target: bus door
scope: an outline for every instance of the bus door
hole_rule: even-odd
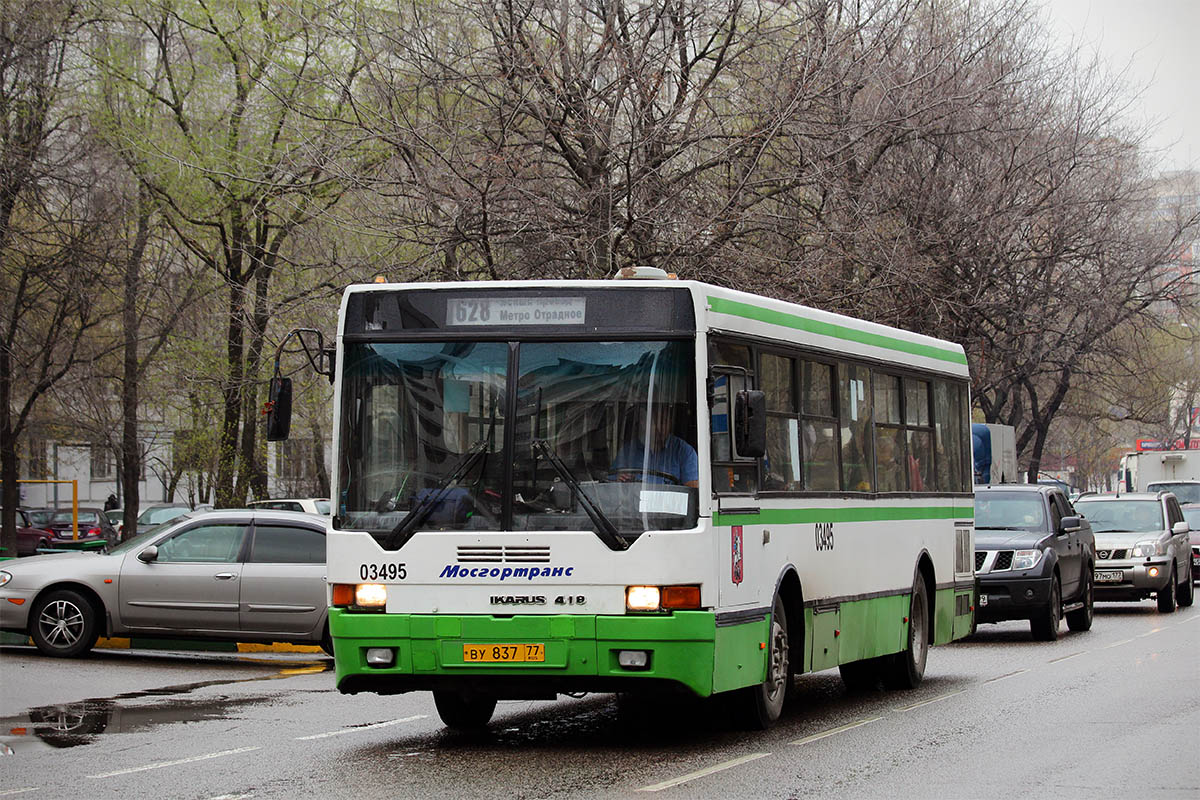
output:
[[[755,436],[752,428],[761,423],[751,418],[762,415],[761,393],[753,390],[752,375],[744,367],[716,365],[710,371],[711,446],[713,491],[716,496],[715,512],[718,565],[718,595],[720,608],[762,605],[763,601],[755,587],[774,582],[764,574],[770,568],[764,561],[764,527],[758,520],[758,460],[762,450],[761,435]]]

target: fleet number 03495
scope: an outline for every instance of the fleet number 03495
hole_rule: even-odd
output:
[[[407,574],[404,563],[360,564],[360,579],[366,581],[389,580],[406,580]]]

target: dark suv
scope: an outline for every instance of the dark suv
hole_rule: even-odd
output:
[[[1028,618],[1033,638],[1047,642],[1057,639],[1061,618],[1065,615],[1071,631],[1087,631],[1093,621],[1095,542],[1090,525],[1075,511],[1062,489],[1055,485],[1007,484],[975,487],[975,565],[978,594],[976,622],[986,623]]]

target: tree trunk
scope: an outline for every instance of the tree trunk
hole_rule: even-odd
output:
[[[224,411],[218,453],[216,488],[216,500],[218,507],[239,507],[245,503],[245,487],[234,488],[238,450],[238,436],[243,394],[244,358],[244,330],[245,278],[230,280],[227,337],[227,377],[222,391]]]
[[[259,446],[257,434],[260,425],[259,398],[260,385],[258,379],[261,368],[266,329],[270,318],[267,299],[271,270],[266,264],[259,264],[256,269],[254,308],[250,329],[250,338],[246,360],[244,412],[239,470],[240,476],[239,485],[248,489],[256,499],[268,498],[267,474],[265,454]]]
[[[138,423],[140,370],[139,359],[140,327],[137,302],[141,283],[141,264],[149,234],[149,215],[145,188],[139,189],[137,224],[133,245],[125,264],[123,307],[123,334],[122,416],[123,422],[121,453],[121,477],[125,490],[123,503],[125,537],[135,535],[140,502],[140,480],[142,460]]]

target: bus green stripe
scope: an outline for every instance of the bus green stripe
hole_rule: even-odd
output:
[[[715,513],[713,517],[714,524],[718,526],[772,524],[796,524],[822,522],[860,522],[965,519],[973,519],[973,510],[967,507],[949,506],[927,507],[899,507],[865,506],[789,509],[764,509],[754,514],[727,514]]]
[[[872,333],[837,324],[815,320],[784,312],[767,309],[745,303],[708,295],[707,301],[712,311],[740,317],[811,333],[962,365],[966,365],[967,361],[964,353],[924,344],[915,343],[882,334]]]

